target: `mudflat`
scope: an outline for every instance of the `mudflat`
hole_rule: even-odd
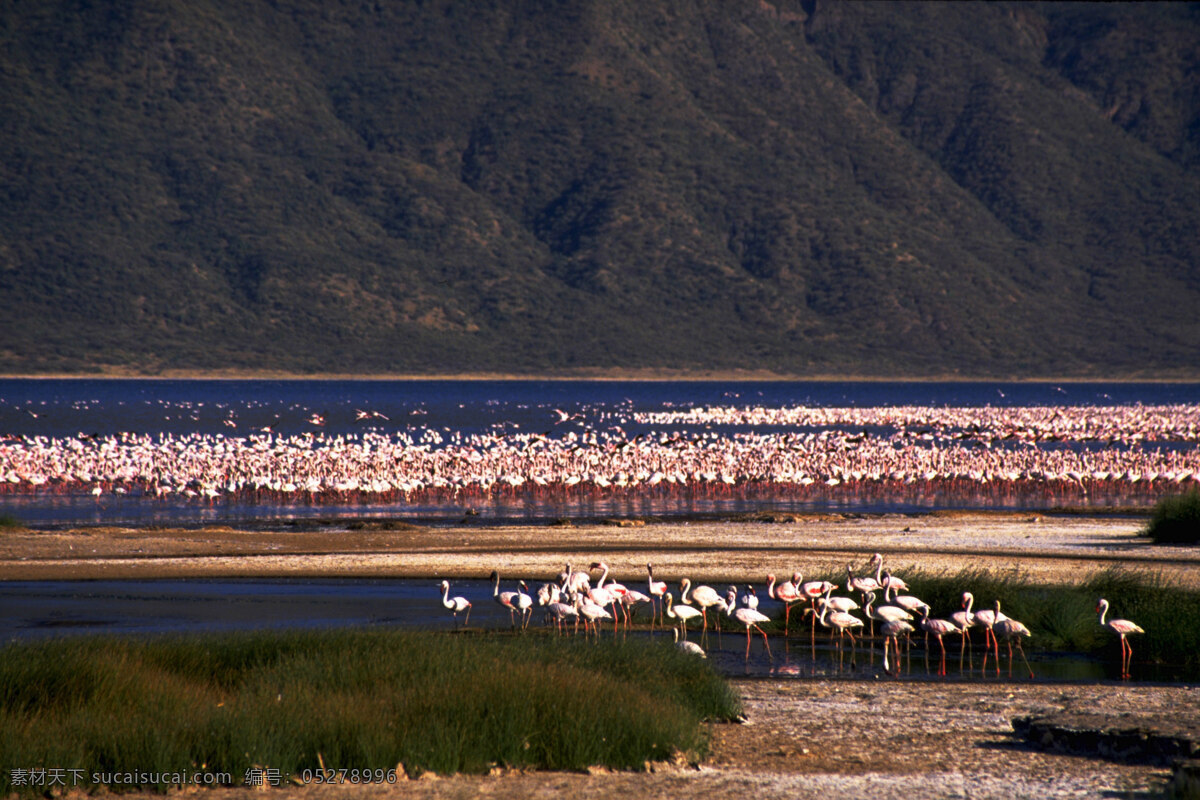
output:
[[[284,524],[269,530],[93,527],[61,531],[10,531],[0,537],[0,580],[198,577],[485,577],[496,568],[506,577],[548,581],[567,564],[579,565],[602,559],[611,567],[612,577],[635,587],[645,582],[645,564],[653,562],[658,578],[690,577],[696,581],[764,582],[768,572],[787,579],[797,569],[809,577],[844,576],[848,563],[860,569],[873,552],[883,553],[889,568],[900,574],[911,569],[954,574],[964,568],[1018,572],[1036,582],[1073,583],[1094,572],[1115,567],[1151,573],[1178,587],[1200,588],[1200,547],[1159,547],[1138,534],[1146,522],[1138,517],[969,512],[922,514],[789,514],[763,519],[658,522],[630,519],[577,525],[499,526],[470,523],[447,527],[425,527],[386,521],[338,521],[300,526]]]
[[[1200,547],[1156,547],[1138,535],[1145,521],[1136,517],[971,512],[903,515],[819,514],[702,522],[615,520],[610,524],[515,526],[462,525],[432,528],[385,522],[341,522],[266,530],[85,528],[65,531],[9,531],[0,536],[0,580],[189,577],[312,576],[483,577],[496,568],[507,576],[548,580],[566,565],[605,560],[616,578],[639,587],[651,562],[659,578],[764,583],[767,574],[844,575],[847,563],[860,570],[871,553],[881,552],[891,569],[955,573],[966,567],[1018,573],[1039,583],[1073,583],[1113,566],[1141,571],[1181,587],[1200,588]],[[733,681],[746,706],[747,724],[713,724],[713,753],[701,764],[654,765],[646,772],[526,773],[499,771],[487,776],[434,776],[377,786],[291,786],[277,790],[290,797],[396,796],[430,798],[606,796],[727,798],[731,796],[800,797],[839,791],[855,797],[1085,797],[1134,795],[1161,791],[1171,776],[1170,766],[1042,751],[1014,737],[1010,720],[1024,714],[1101,710],[1108,715],[1152,725],[1157,718],[1195,727],[1200,721],[1200,690],[1192,686],[994,682],[794,679]],[[253,790],[221,790],[229,798]]]

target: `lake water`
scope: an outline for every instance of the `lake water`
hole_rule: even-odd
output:
[[[314,629],[355,626],[453,631],[455,624],[452,614],[442,606],[437,581],[396,579],[225,579],[221,580],[71,581],[0,581],[0,642],[34,641],[52,637],[95,634],[144,635],[266,629]],[[705,648],[711,661],[723,674],[748,677],[894,679],[883,672],[881,644],[861,642],[853,651],[847,643],[840,655],[819,630],[813,645],[803,631],[784,642],[781,636],[770,636],[771,658],[766,655],[761,636],[755,634],[749,658],[745,658],[745,633],[726,624],[720,637],[710,631]],[[900,678],[916,680],[995,680],[994,661],[984,676],[979,642],[961,665],[958,639],[947,642],[947,677],[936,676],[939,652],[935,644],[927,654],[917,636],[902,666]],[[1103,681],[1120,679],[1117,659],[1101,660],[1068,653],[1042,653],[1031,642],[1027,657],[1038,681]],[[492,599],[490,582],[475,580],[453,580],[451,593],[472,600],[470,629],[509,630],[510,614]],[[1200,683],[1200,671],[1169,666],[1135,663],[1133,680],[1143,682]],[[1028,680],[1018,654],[1012,671],[1013,680]],[[782,606],[765,600],[762,610],[775,614]],[[1008,677],[1008,657],[1002,646],[1002,677]],[[530,626],[541,626],[543,617],[536,607]],[[669,643],[670,631],[658,630],[653,636]],[[649,609],[641,608],[635,618],[647,623]],[[692,625],[689,639],[700,642],[701,632]],[[626,635],[647,637],[653,635],[644,629]],[[611,623],[603,628],[603,638],[613,636]]]
[[[266,429],[279,436],[302,436],[318,430],[324,437],[357,436],[367,431],[392,436],[438,432],[447,436],[555,431],[563,413],[580,426],[634,437],[652,430],[667,434],[689,426],[639,424],[634,415],[717,405],[735,407],[866,407],[920,405],[956,407],[1086,406],[1200,404],[1200,384],[1146,383],[1011,383],[571,381],[196,380],[0,379],[0,442],[15,437],[113,436],[121,433],[180,436],[240,437]],[[250,524],[256,521],[337,516],[402,517],[425,522],[456,521],[463,516],[464,504],[451,498],[413,504],[393,502],[313,505],[304,501],[249,502],[235,497],[205,501],[110,494],[99,497],[82,492],[0,494],[0,511],[41,526],[88,524]],[[689,515],[764,510],[927,510],[942,507],[1026,507],[1023,498],[918,496],[901,499],[862,495],[802,500],[772,496],[769,489],[731,498],[687,495],[542,498],[532,496],[500,497],[472,505],[479,522],[644,515]],[[776,428],[730,425],[723,432],[777,432]]]

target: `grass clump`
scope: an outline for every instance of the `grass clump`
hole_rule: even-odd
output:
[[[1111,601],[1114,615],[1132,619],[1148,632],[1137,642],[1138,658],[1155,663],[1188,666],[1200,665],[1200,592],[1168,585],[1157,573],[1114,567],[1091,575],[1074,584],[1054,585],[1039,584],[1017,570],[1000,572],[969,568],[951,574],[906,569],[903,574],[913,593],[932,606],[931,616],[945,618],[961,608],[963,591],[973,593],[975,611],[993,608],[995,600],[1000,599],[1004,614],[1025,624],[1032,633],[1031,649],[1102,654],[1116,647],[1116,637],[1098,624],[1097,602],[1103,596]]]
[[[23,530],[25,526],[16,516],[6,513],[0,513],[0,532],[6,532]]]
[[[1150,521],[1142,533],[1158,544],[1200,544],[1200,491],[1194,490],[1185,494],[1164,498],[1155,505]]]
[[[478,773],[497,765],[524,768],[579,769],[596,764],[627,770],[681,752],[699,756],[708,749],[702,719],[732,719],[740,710],[736,696],[707,664],[655,643],[597,645],[529,637],[455,636],[415,632],[335,631],[235,634],[136,640],[93,637],[5,646],[0,657],[0,795],[31,788],[12,785],[13,771],[48,765],[92,773],[128,770],[167,773],[203,770],[228,773],[238,784],[252,767],[277,769],[284,777],[319,767],[390,771],[402,762],[409,770]]]

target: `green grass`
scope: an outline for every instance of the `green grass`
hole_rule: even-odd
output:
[[[1183,494],[1165,498],[1159,501],[1154,508],[1150,521],[1142,533],[1158,544],[1200,544],[1200,491],[1193,491]]]
[[[1043,585],[1018,570],[999,572],[968,568],[952,573],[904,569],[898,572],[912,588],[908,591],[931,605],[932,616],[945,618],[961,608],[962,593],[969,590],[975,598],[974,611],[990,609],[998,598],[1006,615],[1025,624],[1032,633],[1031,649],[1102,655],[1117,647],[1117,638],[1098,624],[1097,601],[1103,596],[1111,602],[1110,618],[1116,616],[1131,619],[1148,632],[1135,642],[1139,659],[1157,663],[1193,666],[1200,664],[1200,591],[1179,589],[1166,583],[1155,573],[1116,567],[1094,574],[1074,585]],[[844,594],[845,574],[812,577],[840,582],[836,594]],[[784,612],[771,611],[781,632]],[[795,618],[791,629],[798,630]]]
[[[7,531],[12,531],[23,530],[25,526],[16,516],[5,513],[0,513],[0,532]]]
[[[496,765],[526,768],[579,769],[593,764],[628,770],[682,752],[699,756],[708,748],[703,719],[729,719],[740,713],[738,698],[707,664],[659,643],[599,645],[545,638],[355,631],[232,634],[140,640],[91,637],[6,646],[0,653],[0,795],[13,791],[12,770],[46,766],[85,771],[229,772],[239,783],[250,766],[268,767],[294,776],[309,768],[392,769],[402,762],[409,770],[480,773]]]

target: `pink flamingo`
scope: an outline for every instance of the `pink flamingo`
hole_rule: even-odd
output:
[[[913,626],[907,621],[903,619],[893,619],[882,622],[880,630],[881,634],[884,638],[884,645],[883,664],[885,672],[889,672],[889,662],[888,658],[889,642],[893,645],[896,655],[896,670],[894,674],[899,675],[900,669],[900,649],[898,637],[902,632],[906,636],[914,631]]]
[[[970,642],[968,630],[976,624],[975,617],[972,611],[974,599],[972,592],[964,592],[961,599],[962,609],[951,614],[950,619],[958,628],[962,636],[962,652],[960,656],[960,663]]]
[[[974,613],[975,622],[985,630],[985,649],[983,666],[982,670],[986,673],[986,663],[988,656],[988,649],[994,647],[997,677],[999,677],[999,666],[998,643],[994,630],[996,622],[1006,618],[1000,612],[1000,602],[997,598],[994,610],[986,609]]]
[[[790,609],[792,604],[803,599],[794,583],[785,581],[776,586],[776,577],[769,573],[767,577],[768,585],[767,593],[769,598],[785,603],[785,638],[788,634],[790,621]]]
[[[1095,610],[1100,614],[1099,621],[1100,625],[1111,630],[1120,637],[1122,649],[1122,678],[1130,678],[1129,666],[1132,654],[1132,648],[1126,639],[1127,635],[1145,632],[1141,627],[1131,621],[1123,619],[1115,619],[1106,622],[1106,615],[1110,606],[1106,599],[1101,598]]]
[[[510,611],[510,618],[513,629],[515,629],[515,615],[517,610],[517,595],[520,593],[515,591],[509,592],[499,592],[499,583],[500,579],[498,571],[493,571],[490,576],[493,583],[493,596],[496,602]]]
[[[1021,641],[1022,637],[1029,638],[1031,634],[1027,627],[1020,622],[1003,615],[1000,611],[1000,601],[996,600],[995,612],[997,618],[993,625],[993,639],[997,635],[1005,638],[1008,645],[1009,657],[1009,677],[1012,673],[1012,644],[1015,640],[1031,679],[1035,676],[1024,653]],[[998,665],[998,649],[997,651],[997,669]]]
[[[818,598],[835,588],[835,585],[827,581],[814,580],[801,583],[802,576],[798,571],[794,577],[794,582],[801,597],[807,597],[810,601],[810,605],[813,614],[811,622],[810,636],[815,644],[816,606]]]
[[[941,619],[930,619],[928,606],[922,613],[921,626],[926,633],[926,639],[930,633],[936,637],[941,649],[941,659],[938,674],[942,676],[946,675],[946,651],[943,636],[961,631],[953,622]]]
[[[658,600],[658,616],[660,624],[662,624],[662,599],[667,591],[667,584],[663,581],[656,581],[653,576],[652,565],[648,563],[646,566],[648,574],[647,582],[649,596]],[[654,606],[652,601],[652,631],[654,622]]]

